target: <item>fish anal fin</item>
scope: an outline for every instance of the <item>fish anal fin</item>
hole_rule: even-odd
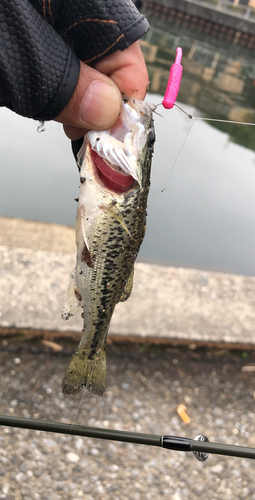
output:
[[[106,380],[106,363],[107,359],[106,354],[106,345],[105,343],[99,353],[95,353],[94,357],[90,358],[91,350],[83,347],[79,347],[73,356],[65,374],[62,384],[62,393],[70,395],[77,394],[84,387],[93,393],[102,396],[105,390]]]
[[[77,269],[75,268],[70,275],[70,279],[67,292],[67,296],[63,307],[62,314],[62,319],[67,320],[72,316],[76,310],[81,304],[81,300],[82,298],[78,290],[77,279]]]
[[[122,293],[119,301],[122,302],[126,301],[130,296],[132,291],[133,285],[134,267],[133,265],[128,279],[125,285],[124,289]]]

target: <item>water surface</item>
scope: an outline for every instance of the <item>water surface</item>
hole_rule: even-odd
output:
[[[152,170],[152,183],[149,199],[147,233],[138,260],[178,266],[185,266],[251,275],[255,275],[255,132],[253,127],[237,125],[228,125],[199,121],[193,122],[177,108],[167,111],[160,107],[162,117],[155,115],[155,122],[157,138]],[[183,46],[183,77],[178,102],[189,114],[255,122],[255,97],[254,92],[255,70],[255,57],[253,52],[201,34],[180,27],[166,25],[161,21],[154,20],[152,29],[142,42],[152,84],[147,100],[156,104],[160,102],[167,82],[168,69],[174,58],[177,45]],[[0,108],[0,134],[1,140],[0,159],[0,215],[70,225],[74,225],[79,182],[78,172],[71,152],[70,143],[63,133],[61,125],[51,122],[47,124],[45,132],[37,133],[38,123],[18,116],[4,108]]]

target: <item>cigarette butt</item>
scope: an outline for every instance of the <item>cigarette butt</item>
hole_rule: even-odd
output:
[[[186,412],[187,409],[185,405],[181,404],[177,407],[177,412],[179,416],[185,424],[189,424],[190,423],[190,419]]]
[[[242,369],[243,372],[254,372],[255,370],[255,365],[245,365],[247,366],[243,366]]]
[[[58,344],[55,342],[44,339],[44,340],[41,341],[42,344],[50,348],[55,352],[60,352],[64,349],[63,348],[60,344]]]

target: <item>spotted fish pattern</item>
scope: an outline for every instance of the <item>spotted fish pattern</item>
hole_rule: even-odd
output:
[[[119,134],[120,130],[108,131],[109,146],[112,137],[122,135],[123,144],[126,133],[132,134],[131,151],[124,151],[132,159],[135,153],[135,166],[130,167],[130,171],[135,168],[136,175],[131,186],[122,193],[118,193],[104,185],[91,156],[91,143],[89,133],[85,138],[79,157],[81,167],[80,175],[85,181],[81,182],[76,224],[77,261],[75,270],[71,274],[67,298],[62,315],[63,319],[68,319],[80,305],[83,309],[84,325],[82,338],[64,377],[62,389],[65,394],[75,394],[84,386],[96,394],[102,395],[105,389],[106,379],[106,339],[111,318],[116,304],[127,299],[132,289],[134,263],[145,233],[147,200],[150,183],[150,174],[153,145],[155,139],[151,106],[144,102],[126,99],[123,105],[122,120],[119,125],[123,133]],[[97,132],[98,142],[105,136],[105,132]],[[128,111],[129,116],[128,132],[125,119]],[[121,159],[118,166],[121,168]]]

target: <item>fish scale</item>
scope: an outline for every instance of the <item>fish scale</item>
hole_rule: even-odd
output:
[[[82,338],[67,370],[62,384],[63,392],[69,394],[76,394],[83,386],[97,394],[102,395],[105,389],[106,377],[106,338],[111,318],[116,304],[128,298],[131,292],[132,286],[133,266],[145,233],[146,208],[150,182],[150,170],[152,149],[148,147],[148,131],[153,129],[152,112],[148,104],[132,100],[138,107],[138,113],[139,125],[141,118],[145,121],[144,132],[144,141],[138,154],[136,163],[137,177],[140,181],[135,180],[132,186],[126,192],[118,194],[106,188],[98,178],[90,153],[89,136],[84,143],[84,156],[80,173],[81,177],[87,179],[81,183],[76,223],[77,261],[76,269],[71,275],[68,297],[64,309],[63,318],[68,319],[79,304],[83,307],[84,326]],[[140,107],[148,114],[140,115]]]

